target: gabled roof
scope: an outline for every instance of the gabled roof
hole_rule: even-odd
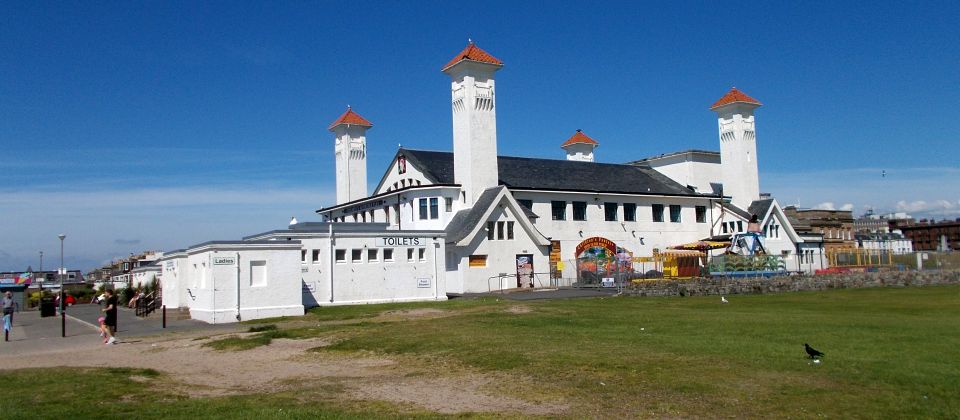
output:
[[[491,55],[478,47],[471,41],[465,49],[451,59],[440,71],[445,71],[451,67],[464,60],[479,62],[499,66],[503,65],[502,61]]]
[[[759,101],[742,92],[735,87],[734,86],[731,90],[713,104],[710,108],[712,110],[728,104],[739,102],[753,104],[759,106],[763,105]]]
[[[538,244],[544,246],[549,245],[550,241],[540,233],[528,217],[518,217],[521,213],[525,214],[524,207],[518,203],[504,186],[499,186],[484,190],[471,208],[462,210],[456,213],[445,229],[447,242],[459,246],[466,246],[479,232],[484,227],[484,223],[499,203],[503,203],[517,215],[516,219],[522,230],[528,234]]]
[[[512,190],[542,190],[677,196],[702,196],[647,166],[530,158],[499,156],[498,161],[499,184],[506,186]],[[453,152],[445,152],[414,150],[401,148],[398,152],[406,157],[409,164],[413,164],[434,184],[455,184]]]
[[[766,216],[772,205],[774,200],[772,198],[770,199],[756,200],[751,203],[747,211],[751,215],[757,215],[760,220],[763,220]]]
[[[587,144],[597,146],[598,144],[597,142],[588,136],[582,133],[581,129],[577,129],[575,134],[566,141],[561,145],[562,148],[570,145],[577,144]]]
[[[368,127],[372,127],[372,124],[361,116],[353,111],[351,107],[348,106],[348,109],[329,126],[327,130],[331,130],[337,126],[343,124],[363,126]]]

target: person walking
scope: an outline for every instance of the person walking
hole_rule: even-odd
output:
[[[11,291],[7,291],[2,299],[3,321],[4,335],[5,341],[9,341],[9,334],[12,328],[13,316],[16,304],[13,299]]]
[[[115,344],[116,340],[115,336],[116,332],[117,318],[117,308],[118,300],[112,289],[106,289],[106,306],[101,310],[105,313],[103,325],[104,324],[103,332],[106,334],[105,344]]]

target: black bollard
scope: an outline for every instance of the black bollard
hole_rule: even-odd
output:
[[[162,307],[162,326],[165,330],[166,326],[166,307],[164,304]]]
[[[65,330],[66,309],[65,306],[61,311],[61,327],[62,337],[66,337]]]

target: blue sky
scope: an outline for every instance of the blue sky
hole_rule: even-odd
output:
[[[960,7],[954,2],[795,2],[573,2],[201,2],[3,2],[0,6],[0,259],[0,270],[36,269],[43,249],[47,269],[59,255],[57,233],[66,233],[66,266],[87,270],[116,257],[147,249],[174,249],[211,239],[228,239],[285,226],[290,216],[316,221],[313,211],[334,200],[332,135],[325,128],[349,105],[375,125],[368,134],[370,186],[374,185],[398,146],[449,151],[452,147],[448,80],[439,68],[466,45],[467,37],[506,63],[498,75],[498,145],[500,154],[562,159],[560,144],[579,128],[599,142],[598,161],[621,162],[688,148],[718,150],[715,118],[707,107],[734,85],[765,104],[757,113],[761,187],[785,205],[906,211],[922,217],[960,217],[958,147],[960,91]]]

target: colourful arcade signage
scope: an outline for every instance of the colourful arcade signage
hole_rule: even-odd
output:
[[[609,251],[611,255],[617,254],[617,249],[616,244],[607,238],[599,237],[591,237],[586,239],[577,245],[575,255],[580,256],[585,251],[592,248],[603,248]]]

